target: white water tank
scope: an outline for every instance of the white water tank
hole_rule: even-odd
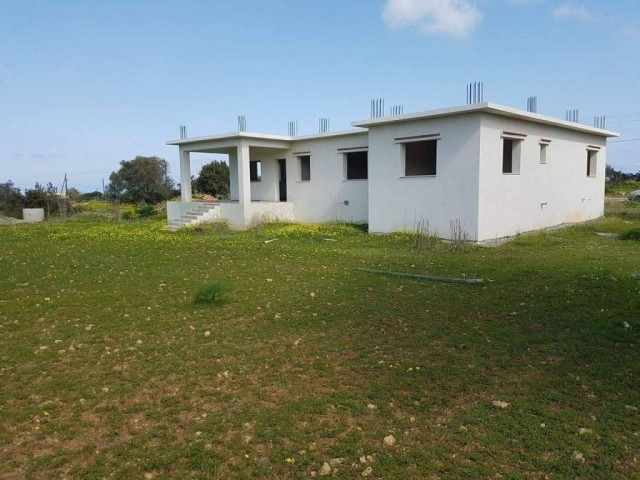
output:
[[[41,222],[45,219],[44,208],[24,208],[23,211],[23,218],[25,222],[30,223],[34,223]]]

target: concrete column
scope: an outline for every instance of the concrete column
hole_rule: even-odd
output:
[[[238,189],[239,191],[238,172],[238,168],[237,155],[238,154],[234,153],[229,155],[229,164],[230,182],[229,199],[233,201],[239,201],[239,196]]]
[[[181,202],[192,202],[191,174],[190,161],[190,152],[179,149],[180,162],[181,190]]]
[[[249,146],[244,142],[240,140],[237,150],[238,185],[238,190],[239,202],[242,208],[245,226],[249,224],[250,219],[251,197],[250,174],[250,155]]]

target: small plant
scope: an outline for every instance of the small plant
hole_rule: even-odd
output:
[[[232,291],[232,285],[226,282],[220,281],[218,282],[212,282],[202,285],[198,290],[194,298],[194,303],[199,304],[212,304],[220,302],[222,293]]]
[[[629,230],[620,236],[619,238],[623,240],[636,240],[636,241],[640,240],[640,228],[634,228]]]
[[[147,217],[155,215],[155,207],[152,205],[147,204],[143,202],[137,205],[135,209],[135,213],[140,217]]]

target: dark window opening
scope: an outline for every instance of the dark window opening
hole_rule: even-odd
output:
[[[513,173],[513,158],[514,140],[504,138],[503,141],[503,161],[502,172],[507,174]]]
[[[305,156],[301,156],[299,157],[300,165],[300,180],[303,181],[310,181],[310,157],[311,156],[307,155]]]
[[[250,161],[250,181],[253,182],[260,182],[261,180],[261,161]]]
[[[405,144],[405,176],[432,175],[436,175],[437,145],[437,140],[431,140],[429,141],[411,142]]]
[[[346,153],[346,178],[350,180],[353,179],[368,179],[368,151],[361,151],[359,152],[352,152]]]
[[[287,201],[287,187],[286,164],[286,159],[278,159],[279,169],[279,200],[285,202]]]

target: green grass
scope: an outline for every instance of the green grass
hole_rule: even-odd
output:
[[[199,304],[217,304],[221,303],[223,294],[232,290],[231,284],[224,282],[209,282],[199,287],[194,298],[194,303]]]
[[[636,240],[636,241],[640,240],[640,228],[633,228],[628,231],[620,235],[620,239],[625,240]]]
[[[613,183],[607,182],[605,186],[605,194],[608,196],[614,196],[626,197],[631,191],[640,190],[640,181],[635,181],[630,180],[619,183]]]
[[[640,208],[628,202],[610,205],[608,218],[566,229],[521,236],[502,246],[453,249],[445,245],[416,250],[415,235],[369,235],[352,225],[263,225],[245,233],[231,232],[218,225],[169,233],[156,220],[58,222],[0,228],[0,478],[308,478],[331,458],[345,458],[334,477],[355,479],[369,465],[372,478],[589,478],[598,479],[639,478],[640,398],[640,282],[631,275],[640,270],[638,242],[599,237],[596,232],[623,233],[640,226]],[[485,278],[481,286],[440,284],[357,272],[356,267],[437,275]],[[194,304],[193,295],[204,283],[229,282],[235,286],[216,307]],[[510,403],[505,410],[492,407],[493,399]],[[395,446],[382,446],[386,435],[395,436]],[[358,458],[368,454],[374,461],[363,465]],[[576,450],[584,456],[584,463],[571,458]]]

